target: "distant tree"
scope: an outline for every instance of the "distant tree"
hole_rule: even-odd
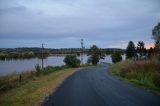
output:
[[[153,28],[152,33],[152,35],[155,41],[155,49],[154,47],[155,53],[158,57],[159,56],[160,59],[160,22]]]
[[[116,63],[122,61],[122,57],[120,53],[121,52],[115,51],[111,56],[113,64],[114,63]]]
[[[136,48],[139,58],[141,58],[146,55],[146,50],[145,45],[143,41],[139,41],[137,44],[137,50]]]
[[[160,23],[157,23],[159,24],[155,26],[152,31],[153,38],[154,38],[157,43],[158,40],[158,44],[160,48]]]
[[[156,41],[155,42],[154,50],[156,54],[159,53],[160,48],[160,44],[159,46],[160,42],[158,40]]]
[[[65,64],[70,67],[78,67],[80,64],[80,60],[75,56],[77,55],[67,55],[64,60]]]
[[[100,49],[95,45],[94,45],[89,49],[88,54],[89,57],[90,55],[89,59],[90,59],[88,62],[92,61],[90,62],[94,65],[96,65],[99,61],[100,59],[104,59],[104,55],[105,56],[103,52],[100,50],[102,49]]]
[[[150,58],[151,58],[152,55],[154,55],[154,50],[151,46],[149,50],[148,49],[148,53],[147,57]]]
[[[130,40],[126,49],[126,59],[134,59],[136,55],[136,51],[134,43],[131,41]]]

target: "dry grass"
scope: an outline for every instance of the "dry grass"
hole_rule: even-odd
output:
[[[134,61],[130,61],[129,60],[128,65],[124,66],[122,66],[122,70],[127,72],[126,73],[128,72],[135,71],[142,71],[147,72],[154,71],[158,73],[160,73],[160,62],[156,59],[150,59],[152,60],[148,60]]]
[[[143,60],[135,61],[129,60],[125,61],[115,64],[112,66],[111,65],[110,71],[112,74],[124,79],[128,81],[141,86],[145,88],[155,90],[160,91],[160,61],[157,60],[159,59],[153,58],[149,60]]]
[[[25,84],[19,87],[17,87],[5,93],[0,96],[0,105],[3,106],[31,106],[29,105],[34,106],[40,105],[43,100],[50,94],[54,92],[58,85],[59,86],[65,79],[66,78],[78,70],[77,68],[69,68],[71,69],[66,69],[58,71],[56,71],[45,76],[36,77],[34,80],[32,80]]]
[[[53,67],[51,66],[47,66],[43,72],[42,70],[36,71],[36,70],[25,72],[19,73],[15,73],[8,75],[4,76],[0,76],[0,96],[3,92],[4,93],[12,89],[25,84],[30,81],[33,80],[37,79],[38,77],[47,75],[56,71],[63,70],[63,69],[67,69],[69,67],[63,66],[58,67],[60,66]]]
[[[121,76],[122,76],[130,78],[135,77],[134,75],[137,73],[141,72],[142,73],[153,73],[160,74],[160,63],[157,59],[153,58],[155,59],[148,60],[134,61],[128,61],[127,65],[124,66],[123,64],[121,67],[121,74],[120,72]]]

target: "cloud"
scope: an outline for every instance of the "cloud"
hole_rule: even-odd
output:
[[[143,40],[147,42],[151,42],[151,30],[157,23],[160,19],[160,14],[159,10],[160,8],[160,4],[159,0],[140,0],[142,1],[136,0],[123,0],[119,1],[115,0],[66,0],[44,0],[27,0],[0,0],[0,39],[13,40],[15,41],[15,47],[20,43],[16,43],[15,39],[19,39],[26,42],[30,42],[34,39],[38,41],[36,43],[42,42],[42,41],[46,42],[50,39],[58,43],[49,43],[49,45],[57,47],[63,46],[67,47],[71,47],[72,43],[70,42],[74,42],[73,38],[77,40],[83,37],[86,41],[90,41],[86,44],[88,45],[93,42],[98,44],[105,48],[105,45],[110,45],[114,47],[123,41],[123,46],[130,40],[136,41]],[[59,43],[58,40],[63,40],[64,43]],[[74,45],[78,45],[76,46],[79,47],[78,43]],[[69,39],[69,42],[65,41]],[[111,43],[105,43],[109,41]],[[2,43],[5,45],[5,42]]]

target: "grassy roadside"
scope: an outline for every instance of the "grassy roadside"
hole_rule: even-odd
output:
[[[159,68],[160,70],[159,62],[151,60],[143,61],[135,61],[128,60],[124,61],[114,64],[109,68],[109,72],[113,75],[117,77],[122,80],[124,80],[128,82],[141,87],[150,91],[154,92],[158,94],[160,94],[160,75]]]
[[[78,70],[80,68],[66,68],[68,69],[64,69],[57,71],[55,71],[49,74],[45,75],[43,75],[36,77],[35,76],[33,80],[28,80],[27,83],[24,84],[20,86],[14,88],[0,95],[0,105],[3,106],[23,106],[21,105],[25,106],[32,105],[30,106],[40,105],[43,100],[50,94],[55,91],[56,87],[64,81],[65,79],[66,78]]]

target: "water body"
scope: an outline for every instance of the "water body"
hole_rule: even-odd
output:
[[[40,64],[41,66],[41,59],[35,58],[31,59],[27,59],[19,60],[10,60],[0,61],[0,76],[6,75],[9,74],[22,72],[34,70],[36,64]],[[47,65],[56,66],[61,66],[66,64],[63,61],[65,57],[66,56],[62,55],[60,56],[51,56],[45,59],[44,60],[44,66],[49,66]],[[112,63],[111,57],[110,56],[106,56],[104,60],[100,60],[100,62],[103,62]],[[88,59],[88,56],[84,55],[83,58],[83,63],[86,63]],[[78,58],[80,58],[79,56]],[[124,59],[124,56],[123,57]]]

